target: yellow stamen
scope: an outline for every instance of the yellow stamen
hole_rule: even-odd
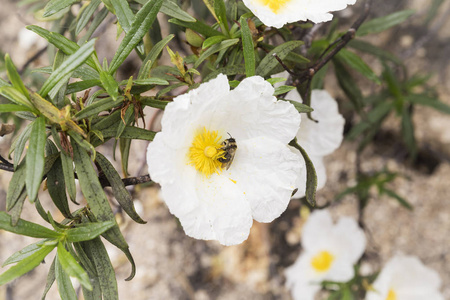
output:
[[[390,289],[387,296],[385,300],[396,300],[397,298],[395,291],[392,289]]]
[[[330,252],[326,251],[321,251],[320,253],[316,255],[312,258],[311,263],[312,267],[318,272],[323,272],[328,271],[332,264],[334,260],[334,257]]]
[[[225,154],[225,151],[220,149],[222,146],[220,142],[222,137],[218,135],[218,131],[210,131],[205,128],[202,129],[194,138],[191,146],[189,150],[188,155],[189,164],[193,165],[199,172],[208,177],[214,173],[219,173],[222,169],[222,163],[218,161],[219,158],[223,158]]]
[[[285,4],[292,0],[259,0],[263,5],[268,6],[276,15],[280,9],[284,7]]]

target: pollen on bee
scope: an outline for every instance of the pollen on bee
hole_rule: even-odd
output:
[[[210,131],[204,128],[195,135],[191,146],[188,152],[188,158],[189,164],[193,166],[202,174],[208,177],[214,173],[218,173],[222,171],[222,163],[218,160],[224,157],[224,152],[221,148],[221,144],[220,142],[222,138],[218,133],[218,131]]]

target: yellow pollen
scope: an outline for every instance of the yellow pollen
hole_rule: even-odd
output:
[[[284,7],[285,4],[292,0],[259,0],[263,5],[268,6],[276,15],[280,9]]]
[[[334,260],[334,256],[330,253],[327,251],[321,251],[320,253],[316,255],[312,258],[311,263],[312,267],[318,272],[323,272],[328,271],[332,264]]]
[[[220,142],[222,137],[218,135],[218,131],[210,131],[205,128],[202,129],[204,130],[200,130],[194,138],[191,147],[189,148],[188,157],[189,164],[193,165],[199,172],[208,177],[214,173],[219,173],[222,169],[222,163],[217,160],[220,158],[224,158],[225,151],[220,149],[222,146]]]
[[[385,300],[396,300],[397,298],[395,291],[392,289],[390,289],[387,296]]]

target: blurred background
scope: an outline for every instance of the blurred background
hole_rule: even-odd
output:
[[[442,278],[444,298],[450,298],[450,116],[421,105],[413,114],[418,150],[416,163],[409,163],[399,133],[399,120],[394,114],[387,117],[381,129],[361,154],[357,154],[359,140],[345,140],[339,149],[325,159],[328,178],[325,188],[317,192],[318,206],[328,205],[334,217],[349,216],[363,218],[368,242],[362,271],[370,274],[380,269],[387,260],[397,253],[419,256],[424,264],[438,272]],[[286,212],[269,225],[254,222],[249,239],[241,245],[225,247],[215,242],[196,240],[186,236],[175,217],[171,215],[160,197],[158,185],[132,187],[136,208],[147,224],[136,224],[121,212],[110,191],[111,202],[117,213],[117,218],[137,265],[136,277],[130,282],[124,281],[131,269],[126,258],[120,251],[108,244],[108,248],[118,279],[120,299],[290,299],[290,295],[284,286],[284,269],[293,263],[301,251],[300,241],[302,225],[309,211],[301,200],[292,200]],[[401,1],[375,0],[369,19],[409,8],[417,12],[401,25],[380,34],[367,37],[368,41],[397,55],[404,63],[408,74],[430,75],[427,85],[435,89],[437,98],[450,106],[450,1],[417,0]],[[26,30],[24,26],[34,24],[46,27],[45,23],[36,21],[26,5],[19,7],[15,0],[1,0],[0,21],[0,57],[8,52],[19,70],[49,65],[45,40]],[[336,199],[346,189],[355,185],[357,172],[375,174],[383,170],[401,174],[388,183],[389,188],[413,205],[413,210],[408,210],[392,197],[380,195],[375,187],[368,189],[369,202],[363,216],[359,216],[357,196],[350,194]],[[50,264],[46,263],[6,286],[0,286],[0,300],[40,299],[45,285],[47,272]],[[114,16],[110,15],[107,24],[94,34],[99,37],[96,47],[100,60],[111,58],[118,46]],[[347,121],[346,132],[350,130],[356,119],[350,112],[346,98],[334,76],[325,77],[325,87],[340,103],[340,109]],[[34,240],[0,231],[0,262]],[[147,142],[133,141],[129,169],[132,176],[147,174],[145,155]],[[344,30],[359,16],[362,0],[336,15],[343,20],[339,24]],[[0,169],[0,209],[5,210],[6,191],[12,174]],[[138,56],[132,56],[121,70],[123,78],[127,78],[140,67]],[[21,218],[43,224],[34,207],[27,202]],[[147,122],[152,124],[152,130],[159,130],[160,112],[147,108],[145,112]],[[40,199],[45,209],[50,211],[57,220],[62,219],[46,193],[41,191]],[[363,55],[364,60],[380,75],[384,68],[373,56]],[[0,154],[7,157],[12,135],[0,139]],[[363,95],[369,94],[378,88],[364,80],[358,79]],[[112,144],[107,144],[101,152],[112,160]],[[59,299],[55,284],[46,299]],[[42,80],[39,75],[26,73],[29,82]],[[4,66],[0,62],[0,76],[6,80]],[[41,52],[37,59],[32,57]]]

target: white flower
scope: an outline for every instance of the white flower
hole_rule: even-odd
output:
[[[291,152],[287,145],[294,137],[300,124],[300,116],[292,104],[284,101],[279,101],[273,96],[274,88],[261,77],[257,76],[245,79],[231,92],[226,75],[221,75],[186,94],[177,97],[167,105],[162,121],[162,130],[148,147],[147,160],[152,179],[160,184],[163,198],[172,213],[178,217],[187,235],[199,239],[216,240],[225,245],[239,244],[247,238],[254,219],[260,222],[270,222],[279,216],[286,209],[303,165],[299,156]],[[222,163],[227,154],[222,143],[231,137],[235,139],[237,147],[234,158],[228,169]]]
[[[305,224],[303,229],[301,242],[303,251],[294,264],[290,267],[286,269],[286,286],[291,289],[294,300],[313,300],[315,293],[320,290],[320,283],[325,280],[340,282],[346,282],[354,277],[354,271],[353,267],[364,252],[366,241],[363,230],[359,228],[356,221],[347,217],[341,217],[335,226],[328,211],[324,210],[320,210],[312,213]]]
[[[312,118],[319,122],[314,122],[305,116],[302,120],[299,130],[296,136],[298,144],[304,148],[314,165],[317,175],[318,181],[317,190],[321,189],[325,185],[327,176],[325,167],[323,161],[323,157],[330,154],[339,147],[343,139],[343,133],[345,121],[339,112],[336,100],[331,97],[327,91],[323,90],[313,90],[311,94],[311,106],[314,110],[311,114]],[[298,190],[294,197],[304,197],[306,188],[306,168],[304,168],[297,184]],[[297,90],[291,90],[285,98],[302,103],[302,100]]]
[[[425,266],[418,258],[413,256],[397,255],[388,261],[372,286],[374,290],[368,292],[365,300],[444,300],[443,296],[439,291],[441,284],[441,280],[437,272]]]
[[[243,0],[244,3],[265,25],[280,28],[285,24],[297,21],[304,21],[309,20],[315,23],[330,21],[334,16],[328,12],[343,10],[349,5],[355,4],[356,0]]]

